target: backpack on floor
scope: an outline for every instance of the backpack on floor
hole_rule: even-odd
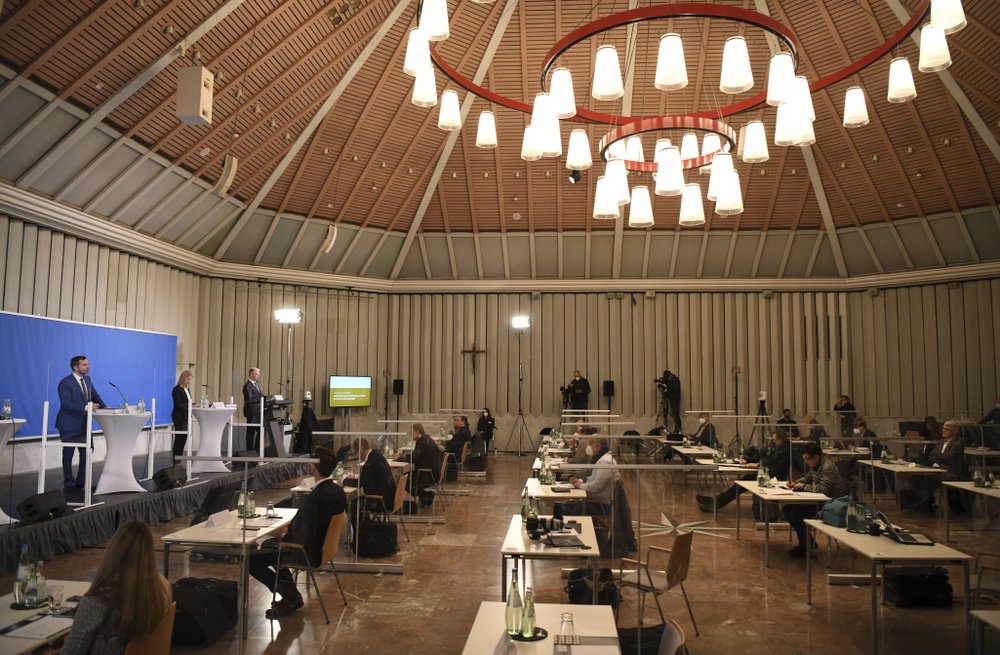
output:
[[[173,598],[177,605],[172,634],[172,644],[183,646],[204,646],[213,643],[226,632],[234,628],[237,622],[237,582],[207,578],[189,578],[181,578],[172,584]]]

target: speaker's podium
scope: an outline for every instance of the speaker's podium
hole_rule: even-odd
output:
[[[284,431],[281,419],[285,408],[293,404],[293,401],[285,399],[279,395],[264,397],[264,435],[264,457],[288,457],[284,442]]]

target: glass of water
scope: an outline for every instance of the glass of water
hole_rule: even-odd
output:
[[[562,613],[561,618],[560,630],[559,634],[563,636],[571,636],[575,634],[574,621],[573,613],[567,612],[566,613]]]
[[[50,600],[50,609],[51,613],[57,614],[61,612],[63,608],[64,590],[62,585],[52,585],[48,587],[48,591]]]

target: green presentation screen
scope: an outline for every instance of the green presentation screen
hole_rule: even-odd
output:
[[[329,407],[333,408],[344,407],[369,407],[371,403],[371,396],[372,378],[368,376],[343,376],[331,375],[329,378],[328,393]]]

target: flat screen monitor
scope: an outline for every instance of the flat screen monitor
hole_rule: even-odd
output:
[[[329,407],[333,408],[344,407],[371,407],[372,380],[371,376],[345,376],[329,375],[328,395]]]

